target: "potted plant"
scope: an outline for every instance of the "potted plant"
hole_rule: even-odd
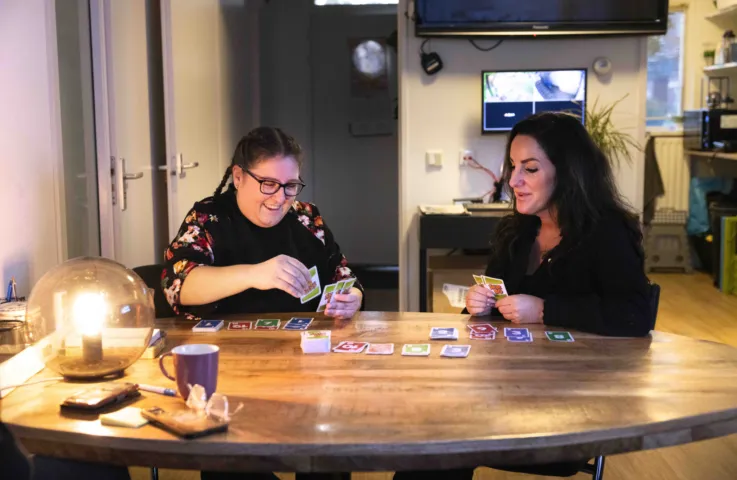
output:
[[[598,98],[592,105],[587,105],[584,125],[593,140],[612,163],[613,166],[619,166],[620,160],[624,159],[627,164],[632,164],[629,150],[629,146],[639,150],[643,149],[637,143],[632,136],[615,128],[612,118],[612,114],[615,108],[627,95],[625,96],[607,106],[599,107],[599,102]]]
[[[706,66],[710,66],[714,64],[715,54],[715,50],[713,49],[708,49],[703,51],[703,56]]]

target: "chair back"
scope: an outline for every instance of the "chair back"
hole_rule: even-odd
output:
[[[133,271],[141,277],[146,284],[148,288],[152,289],[154,293],[155,317],[158,318],[174,317],[176,315],[167,301],[161,285],[161,277],[164,266],[159,264],[147,265],[133,268]]]
[[[651,330],[655,329],[659,304],[660,290],[660,286],[654,283],[650,283],[650,306],[652,319],[651,326]]]

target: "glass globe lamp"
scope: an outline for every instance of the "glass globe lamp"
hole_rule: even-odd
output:
[[[153,293],[136,273],[122,265],[109,259],[92,257],[81,257],[64,262],[46,273],[33,288],[28,300],[26,315],[26,342],[38,345],[47,367],[68,378],[86,379],[122,375],[123,371],[139,358],[148,346],[152,335],[155,316]]]

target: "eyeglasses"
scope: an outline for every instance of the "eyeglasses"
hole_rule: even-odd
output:
[[[249,175],[260,184],[260,190],[262,194],[272,195],[277,193],[280,188],[284,188],[285,195],[289,197],[293,197],[298,195],[306,185],[301,182],[292,182],[283,184],[271,179],[263,179],[258,177],[248,170],[243,168],[241,169]]]

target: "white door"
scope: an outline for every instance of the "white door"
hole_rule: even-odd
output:
[[[213,194],[230,162],[236,143],[252,125],[255,119],[249,90],[257,87],[248,83],[249,69],[259,61],[248,52],[253,51],[250,44],[254,35],[249,35],[248,29],[251,18],[247,18],[247,4],[242,0],[161,0],[162,42],[163,46],[166,143],[168,169],[169,235],[173,238],[187,213],[194,203]]]
[[[138,266],[161,262],[161,253],[155,246],[156,214],[153,207],[155,190],[163,186],[157,179],[157,165],[161,160],[153,158],[150,115],[146,0],[92,0],[90,4],[95,101],[95,111],[102,255],[116,260],[131,268]]]

